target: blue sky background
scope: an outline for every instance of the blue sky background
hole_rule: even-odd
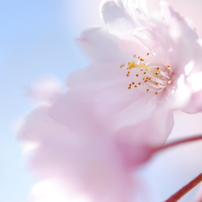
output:
[[[31,104],[29,100],[25,95],[26,90],[40,77],[46,75],[52,75],[59,78],[64,82],[68,74],[72,71],[86,66],[88,62],[76,45],[74,40],[84,28],[90,25],[97,25],[101,24],[99,17],[98,8],[99,0],[84,0],[86,1],[76,0],[72,1],[68,0],[42,0],[38,1],[32,0],[23,0],[19,1],[13,0],[0,0],[0,25],[1,29],[0,34],[0,90],[1,94],[0,103],[0,193],[0,202],[25,202],[30,188],[35,179],[26,169],[24,159],[21,153],[21,146],[20,142],[16,141],[14,126],[15,121],[27,113],[31,108]],[[166,163],[162,160],[154,162],[154,166],[145,172],[150,182],[154,181],[154,177],[166,167],[158,166]],[[202,168],[202,163],[200,168],[194,170],[193,178],[198,172]],[[158,187],[161,180],[156,179]],[[176,129],[177,133],[180,130]]]

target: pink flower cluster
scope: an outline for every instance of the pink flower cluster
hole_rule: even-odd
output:
[[[42,105],[34,110],[27,116],[18,136],[27,145],[32,145],[32,149],[29,162],[30,167],[42,180],[33,189],[31,201],[38,202],[52,201],[91,202],[126,202],[135,201],[141,187],[134,173],[138,167],[149,160],[153,153],[153,149],[164,144],[173,127],[173,117],[172,110],[177,108],[189,113],[194,113],[202,110],[202,86],[200,82],[202,75],[202,48],[195,30],[186,20],[177,13],[165,2],[160,2],[161,12],[156,16],[150,16],[140,4],[140,0],[103,0],[101,6],[101,15],[107,27],[95,27],[86,29],[77,41],[91,61],[89,66],[72,74],[68,77],[67,84],[69,89],[66,93],[49,89],[46,98],[48,105]]]

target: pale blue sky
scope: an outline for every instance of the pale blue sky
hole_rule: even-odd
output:
[[[81,67],[87,63],[75,44],[73,38],[79,34],[80,27],[74,24],[71,18],[71,7],[70,2],[62,0],[42,0],[38,1],[32,0],[29,1],[25,0],[18,1],[14,0],[2,0],[0,3],[0,25],[1,29],[0,36],[0,90],[1,94],[0,103],[0,158],[0,202],[22,202],[26,201],[27,194],[33,179],[26,170],[24,164],[19,142],[16,141],[14,131],[12,126],[15,121],[29,111],[31,107],[29,100],[24,95],[26,91],[34,82],[38,78],[43,75],[53,75],[59,78],[64,82],[67,75],[74,69]]]

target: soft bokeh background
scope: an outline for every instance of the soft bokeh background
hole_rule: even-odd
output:
[[[5,202],[25,202],[27,198],[29,190],[35,179],[25,168],[25,162],[21,152],[21,146],[15,137],[15,127],[16,121],[30,110],[32,106],[30,100],[26,98],[25,93],[29,88],[38,78],[46,76],[53,76],[58,78],[64,83],[67,76],[71,71],[85,66],[89,63],[79,50],[75,43],[74,38],[78,36],[82,30],[90,25],[101,25],[98,9],[100,0],[43,0],[39,1],[31,0],[28,1],[24,0],[19,1],[13,0],[0,0],[0,23],[1,27],[0,38],[0,67],[1,71],[0,78],[0,91],[2,94],[0,100],[0,164],[0,201]],[[167,197],[201,172],[202,168],[201,156],[202,152],[202,144],[197,143],[167,151],[159,155],[139,173],[145,181],[153,197],[152,201],[161,201]],[[186,115],[176,112],[176,125],[172,137],[175,138],[176,134],[182,136],[202,132],[202,115]],[[183,14],[193,18],[198,31],[202,34],[202,24],[200,27],[202,0],[183,0],[178,1],[170,0],[174,7]],[[149,0],[150,12],[158,7],[158,0]],[[190,201],[194,194],[194,192],[181,201]]]

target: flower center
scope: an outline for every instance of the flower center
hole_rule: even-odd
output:
[[[128,89],[137,88],[141,91],[148,92],[152,92],[156,95],[161,92],[165,90],[168,85],[172,85],[173,83],[170,78],[172,71],[171,67],[170,65],[164,66],[158,66],[154,64],[150,63],[146,63],[144,59],[139,56],[137,58],[137,62],[132,61],[128,62],[128,66],[126,67],[127,71],[126,77],[132,77],[133,81],[128,85]],[[122,68],[126,65],[122,65],[120,67]],[[147,53],[148,56],[151,53]]]

